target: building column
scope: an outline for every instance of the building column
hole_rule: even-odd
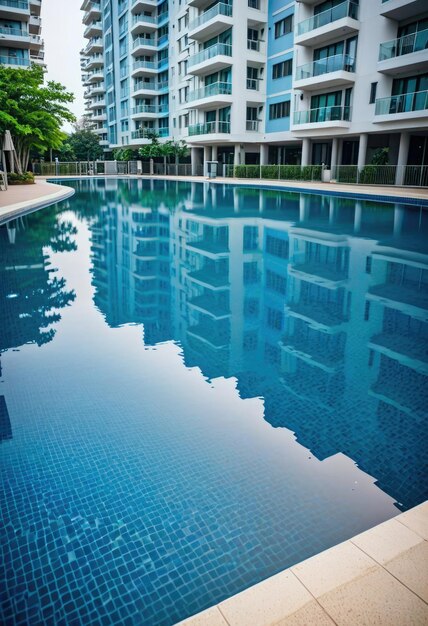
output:
[[[211,159],[211,146],[204,146],[203,151],[204,149],[204,154],[203,158],[204,160],[203,164],[204,176],[208,176],[207,160],[208,161],[212,160]]]
[[[355,205],[354,224],[354,231],[355,233],[359,233],[361,229],[362,217],[362,202],[360,201],[356,201]]]
[[[234,149],[234,166],[241,165],[243,160],[242,157],[242,153],[241,149],[240,144],[235,144]]]
[[[213,145],[212,148],[212,153],[211,160],[216,161],[217,159],[218,153],[218,149],[217,145]]]
[[[311,142],[310,144],[310,138],[306,137],[308,138],[303,138],[302,145],[301,166],[303,167],[309,165],[310,151]]]
[[[191,170],[192,176],[194,176],[198,175],[198,170],[202,164],[202,153],[201,149],[196,147],[192,147],[191,150]]]
[[[268,163],[268,158],[269,146],[266,144],[261,144],[260,147],[260,165],[267,165]]]
[[[400,236],[402,231],[403,224],[404,218],[404,209],[403,205],[396,204],[394,208],[394,236]]]
[[[332,170],[337,166],[338,162],[338,157],[339,139],[335,136],[332,140],[331,162],[330,170],[331,169]]]
[[[396,174],[395,183],[397,185],[403,185],[404,183],[405,165],[407,165],[408,154],[409,150],[410,136],[408,132],[402,132],[400,136],[400,140],[398,157]]]
[[[358,157],[357,168],[358,166],[358,171],[361,171],[364,167],[366,163],[366,157],[368,141],[368,133],[364,133],[360,135],[359,146]]]

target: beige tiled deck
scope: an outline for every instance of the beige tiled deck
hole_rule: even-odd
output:
[[[208,610],[181,622],[179,626],[325,626],[424,626],[428,625],[428,501],[423,504],[284,571],[224,601]]]
[[[38,179],[34,185],[19,185],[9,186],[6,191],[0,191],[0,222],[23,213],[35,210],[43,205],[53,203],[64,199],[75,193],[72,188],[56,184],[49,183],[42,179]]]

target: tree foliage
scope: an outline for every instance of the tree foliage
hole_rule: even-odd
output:
[[[103,150],[99,143],[99,136],[90,129],[82,129],[80,130],[75,130],[66,140],[63,146],[68,152],[69,157],[74,157],[72,158],[64,158],[68,153],[62,154],[60,152],[61,160],[75,160],[79,161],[88,160],[94,160],[103,156]]]
[[[60,129],[65,121],[72,122],[75,118],[66,106],[74,100],[73,94],[67,92],[65,87],[59,83],[54,81],[43,82],[43,68],[33,65],[29,68],[23,69],[0,66],[0,136],[7,130],[11,131],[21,171],[27,170],[30,151],[33,148],[43,153],[50,148],[59,149],[67,135]]]
[[[153,158],[162,157],[166,159],[176,158],[176,160],[187,157],[189,151],[187,145],[184,140],[178,141],[169,140],[165,142],[161,143],[157,134],[153,133],[151,137],[151,143],[143,146],[138,151],[140,156],[144,158]]]

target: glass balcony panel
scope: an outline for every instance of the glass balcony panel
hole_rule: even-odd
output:
[[[348,0],[340,4],[303,21],[298,24],[297,34],[301,35],[331,23],[335,21],[346,17],[350,17],[354,19],[358,19],[358,5]]]
[[[428,48],[428,29],[420,31],[380,44],[379,61],[381,61],[416,52],[424,50]]]
[[[218,133],[230,133],[230,122],[226,121],[213,121],[211,122],[202,123],[189,126],[189,136],[209,134]]]
[[[296,111],[294,114],[294,125],[313,123],[320,123],[332,121],[349,121],[351,116],[351,107],[347,106],[330,106],[302,111]]]
[[[189,67],[196,65],[212,58],[219,55],[232,56],[232,44],[217,43],[209,47],[190,57],[188,63]]]
[[[375,115],[383,115],[403,113],[428,109],[428,90],[424,91],[409,93],[393,96],[386,98],[377,99],[375,107]]]
[[[227,82],[216,82],[204,87],[189,93],[188,102],[190,102],[204,98],[220,95],[230,95],[232,92],[232,84]]]
[[[203,13],[189,24],[189,31],[194,29],[198,27],[212,19],[218,15],[223,15],[228,17],[232,17],[232,4],[227,4],[220,2],[214,6]]]
[[[336,55],[317,60],[310,63],[297,67],[296,80],[302,80],[329,73],[342,70],[350,72],[355,72],[355,59],[349,55]]]

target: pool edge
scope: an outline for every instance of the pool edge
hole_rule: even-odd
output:
[[[277,623],[283,626],[307,623],[333,624],[344,623],[342,619],[352,617],[351,623],[356,625],[363,614],[371,623],[383,623],[379,619],[384,613],[400,621],[404,614],[413,615],[417,622],[427,619],[428,611],[421,588],[427,585],[428,572],[420,564],[425,562],[428,536],[428,500],[423,503],[372,528],[311,557],[195,615],[179,622],[174,626],[272,626]],[[419,579],[415,579],[414,572],[419,570]]]
[[[75,189],[59,183],[59,181],[54,183],[49,183],[49,185],[56,185],[59,189],[53,193],[47,193],[41,196],[1,207],[0,208],[0,226],[11,220],[33,212],[69,198],[75,194]],[[45,178],[38,178],[42,182],[47,182]]]

